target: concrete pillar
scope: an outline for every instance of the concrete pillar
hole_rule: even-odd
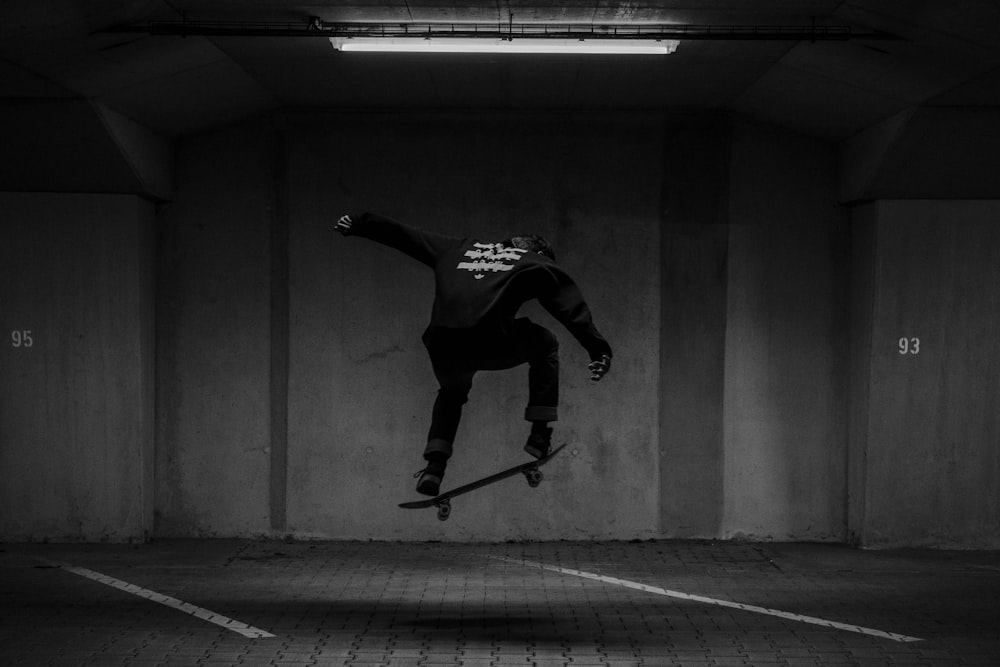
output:
[[[723,503],[723,399],[725,350],[731,121],[726,115],[668,116],[664,134],[661,271],[662,283],[660,421],[661,534],[671,537],[715,538],[721,530]]]
[[[272,225],[274,221],[274,143],[271,122],[260,121],[181,142],[178,158],[179,175],[174,201],[161,207],[159,218],[157,313],[157,536],[271,536],[271,305]]]
[[[765,127],[739,121],[734,127],[730,208],[724,415],[724,518],[721,536],[785,540],[843,540],[845,527],[846,450],[847,274],[847,215],[838,205],[835,188],[836,157],[830,146]]]
[[[995,333],[1000,327],[1000,233],[995,224],[1000,208],[996,201],[880,201],[855,213],[855,232],[868,238],[858,249],[872,258],[870,273],[858,276],[860,286],[871,285],[867,301],[871,304],[870,331],[854,330],[859,349],[870,349],[867,373],[861,363],[853,387],[868,403],[856,402],[851,451],[856,461],[851,470],[863,464],[863,477],[852,485],[852,532],[864,546],[924,546],[996,548],[1000,545],[1000,372],[1000,343]]]
[[[1,193],[3,239],[0,248],[0,534],[3,540],[135,541],[144,539],[153,527],[153,207],[133,196]]]

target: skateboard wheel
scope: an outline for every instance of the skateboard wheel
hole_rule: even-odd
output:
[[[541,483],[543,476],[542,472],[537,469],[532,469],[525,472],[528,483],[531,487],[537,487]]]
[[[437,511],[437,516],[439,520],[444,521],[448,519],[451,512],[451,508],[450,503],[446,502],[439,505]]]

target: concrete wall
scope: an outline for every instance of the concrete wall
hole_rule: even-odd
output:
[[[858,276],[858,285],[870,284],[871,327],[867,342],[862,329],[857,347],[869,351],[867,375],[863,364],[855,378],[859,394],[868,396],[867,405],[858,405],[850,450],[865,469],[852,500],[852,531],[864,546],[919,545],[997,548],[1000,544],[1000,373],[997,365],[1000,352],[1000,230],[996,226],[1000,205],[992,201],[882,201],[858,211],[854,222],[861,257],[869,257],[870,274]]]
[[[847,296],[848,218],[836,198],[836,155],[828,146],[770,128],[739,122],[734,125],[729,206],[727,321],[725,346],[723,520],[719,536],[790,540],[842,540],[845,533],[844,496],[846,485],[845,455],[846,429]]]
[[[836,203],[833,149],[780,131],[720,116],[488,114],[284,115],[182,141],[175,199],[161,207],[154,241],[151,206],[129,196],[4,194],[0,358],[0,536],[4,539],[141,539],[152,528],[160,536],[257,536],[454,540],[669,537],[843,540],[874,546],[911,544],[997,546],[998,538],[996,343],[1000,239],[993,229],[996,202],[891,201],[857,208],[851,228]],[[562,335],[564,406],[556,437],[571,447],[546,470],[549,483],[532,492],[519,479],[468,497],[448,523],[396,508],[412,491],[436,387],[420,339],[431,301],[429,272],[411,260],[368,241],[337,237],[329,227],[340,213],[372,208],[429,229],[490,239],[524,228],[551,236],[617,352],[611,376],[598,386],[587,383],[584,352],[537,306],[526,312]],[[448,483],[461,483],[522,459],[524,369],[479,376],[463,424]],[[152,304],[156,305],[155,486],[153,479]],[[12,331],[32,330],[33,347],[13,347]],[[900,355],[901,337],[921,339],[920,354]],[[150,260],[156,241],[156,299]]]
[[[60,540],[123,541],[144,539],[152,530],[153,382],[153,207],[133,196],[0,193],[0,420],[0,540]]]
[[[275,215],[273,133],[270,123],[262,121],[183,142],[179,151],[175,199],[162,207],[159,219],[157,304],[156,533],[161,536],[263,535],[269,534],[271,447],[270,430],[271,314],[270,291],[271,229]]]
[[[676,536],[840,540],[846,533],[848,240],[845,212],[836,205],[835,153],[830,146],[720,116],[485,114],[292,114],[184,142],[177,197],[162,216],[158,495],[158,534],[291,534],[302,537],[471,540]],[[431,272],[404,256],[365,240],[338,237],[330,227],[340,213],[371,208],[432,231],[494,239],[522,229],[551,236],[564,263],[579,280],[616,354],[612,375],[598,386],[586,382],[586,355],[563,331],[564,405],[556,437],[571,447],[546,472],[551,483],[529,493],[518,479],[460,501],[449,523],[395,508],[411,498],[436,386],[420,340],[432,298]],[[521,459],[525,371],[480,374],[459,433],[448,485],[469,481]],[[562,332],[540,308],[528,307],[526,314]]]
[[[654,536],[658,527],[658,224],[662,122],[659,116],[367,115],[289,116],[274,126],[253,125],[183,142],[176,200],[164,208],[161,242],[157,534],[285,534],[331,538],[470,539]],[[490,240],[522,230],[549,235],[567,269],[576,276],[616,354],[613,373],[602,385],[589,385],[586,353],[537,306],[524,312],[557,332],[563,340],[563,407],[556,438],[571,445],[545,472],[551,482],[528,494],[520,479],[457,503],[454,519],[443,525],[429,512],[413,514],[395,506],[415,496],[412,473],[423,465],[421,457],[436,387],[420,338],[429,316],[433,278],[424,267],[382,246],[335,235],[331,225],[342,212],[374,209],[428,229]],[[449,473],[449,483],[467,482],[523,459],[526,368],[478,375]],[[287,379],[274,371],[285,363]]]

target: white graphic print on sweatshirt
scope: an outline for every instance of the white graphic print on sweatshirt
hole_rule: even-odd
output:
[[[506,247],[502,244],[487,244],[475,243],[474,248],[465,252],[465,256],[474,261],[464,261],[459,263],[456,268],[462,270],[474,272],[477,280],[484,278],[486,272],[501,272],[510,271],[516,262],[521,259],[526,250],[517,248]],[[512,263],[504,263],[509,259]]]

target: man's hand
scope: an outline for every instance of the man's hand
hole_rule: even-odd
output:
[[[603,354],[601,360],[591,362],[588,367],[591,373],[590,381],[598,382],[609,372],[611,363],[611,357]]]
[[[352,228],[353,222],[350,215],[342,215],[338,220],[335,225],[335,230],[340,233],[344,234]]]

